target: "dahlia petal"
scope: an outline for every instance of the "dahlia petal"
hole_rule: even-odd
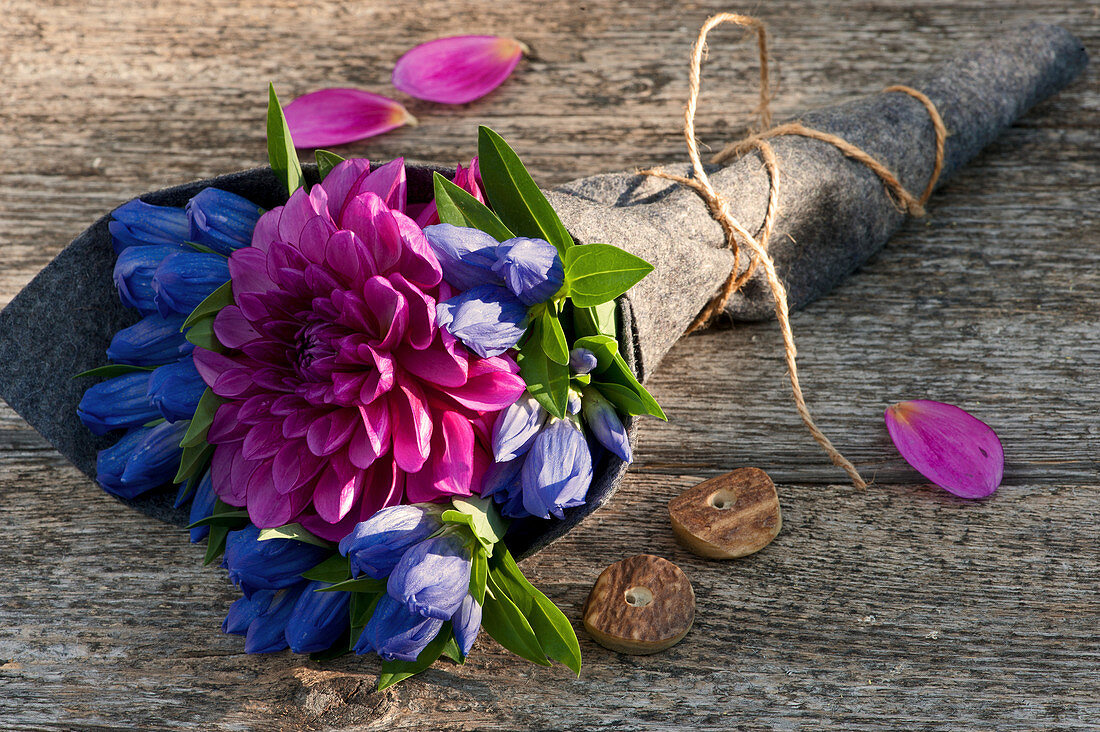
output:
[[[472,427],[466,418],[454,411],[443,412],[437,423],[441,429],[434,430],[432,444],[432,454],[428,462],[420,472],[407,476],[406,497],[412,503],[433,501],[448,495],[472,495],[471,483],[475,440]]]
[[[284,494],[299,488],[315,478],[326,463],[324,459],[313,455],[306,446],[298,441],[283,444],[272,460],[272,476],[275,487],[279,493]]]
[[[324,262],[332,271],[337,272],[348,282],[361,282],[364,259],[360,254],[361,244],[352,232],[342,231],[332,233],[326,244]]]
[[[206,384],[210,386],[225,372],[240,368],[239,364],[230,358],[221,354],[197,346],[193,352],[193,357],[196,367]]]
[[[243,316],[251,323],[258,325],[270,320],[273,316],[264,299],[253,293],[245,293],[241,294],[234,292],[234,298]],[[243,249],[237,251],[248,251]]]
[[[390,441],[391,427],[390,409],[381,399],[359,407],[361,421],[372,450],[377,454],[381,454]]]
[[[300,439],[305,437],[315,418],[315,414],[313,408],[307,408],[298,410],[284,418],[282,429],[284,437],[288,439]]]
[[[352,190],[351,194],[357,196],[370,192],[376,194],[387,208],[399,212],[404,212],[407,201],[407,179],[403,158],[397,158],[360,177]]]
[[[885,422],[891,438],[904,459],[921,474],[937,485],[962,498],[983,498],[993,493],[1002,482],[1004,462],[1003,449],[997,436],[989,426],[956,406],[933,401],[917,400],[897,403],[885,411]]]
[[[243,315],[239,307],[232,304],[221,309],[216,316],[213,327],[218,341],[228,348],[239,348],[243,345],[258,338],[259,334]]]
[[[377,272],[382,273],[387,272],[400,261],[403,247],[399,228],[395,219],[390,210],[378,195],[368,191],[352,198],[346,204],[340,224],[341,228],[354,232],[361,240],[370,253]]]
[[[223,444],[217,446],[211,458],[211,479],[214,492],[225,503],[235,506],[244,506],[246,495],[244,489],[247,485],[248,475],[238,475],[235,482],[234,475],[234,467],[237,462],[242,463],[241,471],[246,464],[240,456],[239,444]]]
[[[467,382],[469,361],[465,354],[445,348],[437,339],[428,348],[418,351],[404,349],[398,352],[398,358],[405,370],[422,380],[448,389],[462,386]]]
[[[331,455],[343,447],[351,436],[357,422],[355,411],[350,409],[336,409],[313,420],[306,433],[307,444],[314,455],[321,456]]]
[[[388,350],[400,342],[405,332],[409,317],[409,308],[406,299],[385,277],[375,276],[365,282],[363,288],[363,297],[367,308],[376,320],[376,332],[379,342],[376,350]]]
[[[249,460],[265,459],[274,457],[284,443],[280,424],[272,421],[266,421],[252,426],[248,431],[241,445],[241,450],[244,457]]]
[[[432,248],[422,230],[412,219],[398,211],[393,211],[393,217],[398,226],[404,245],[400,270],[404,276],[421,287],[433,287],[439,283],[443,275],[442,267]]]
[[[469,169],[459,164],[452,182],[475,197],[480,203],[487,203],[481,188],[478,160],[475,156],[471,161]],[[422,208],[422,210],[414,217],[417,224],[420,228],[440,223],[436,204],[434,200]],[[408,215],[413,216],[411,206]]]
[[[415,118],[398,102],[383,96],[352,88],[326,88],[300,96],[287,105],[284,110],[288,127],[296,148],[312,148],[345,144],[387,132],[407,124],[416,124]]]
[[[275,488],[272,475],[272,461],[262,461],[257,465],[248,480],[246,505],[251,522],[258,528],[270,528],[285,525],[303,508],[306,501],[302,501],[300,495],[307,491],[300,491],[281,495]]]
[[[391,392],[390,403],[394,454],[394,458],[399,467],[406,472],[415,473],[421,469],[428,457],[433,426],[423,393],[417,384],[398,377],[397,389]]]
[[[510,358],[499,356],[487,359],[477,359],[471,363],[468,381],[464,386],[447,390],[447,394],[462,406],[481,411],[497,411],[506,407],[516,401],[525,389],[525,383],[518,373],[518,368]]]
[[[278,240],[290,243],[299,241],[301,233],[307,222],[322,214],[316,205],[318,198],[313,196],[303,187],[295,190],[283,208],[279,219],[278,232]],[[324,215],[328,216],[327,196],[325,196]],[[324,192],[319,185],[313,189]]]
[[[282,271],[286,269],[297,270],[304,269],[309,260],[296,248],[282,242],[272,242],[266,253],[266,264],[268,275],[273,281],[279,281]]]
[[[323,264],[326,260],[326,255],[328,240],[337,230],[335,225],[326,217],[317,216],[309,220],[303,227],[298,243],[298,249],[306,259],[317,264]]]
[[[365,427],[361,423],[353,433],[347,444],[346,454],[349,461],[356,467],[360,469],[368,469],[380,455],[375,448]]]
[[[406,340],[411,347],[418,350],[426,348],[432,343],[436,332],[435,322],[436,300],[428,295],[401,275],[396,273],[389,276],[389,280],[396,290],[404,296],[409,308],[409,314]]]
[[[268,211],[260,217],[253,231],[252,238],[252,247],[264,252],[268,251],[271,244],[281,240],[279,232],[279,223],[282,214],[283,206],[278,206]]]
[[[210,387],[215,394],[224,398],[242,397],[253,385],[252,371],[245,368],[236,368],[221,373]]]
[[[313,490],[313,505],[319,516],[328,523],[336,523],[348,514],[361,493],[363,473],[349,465],[329,464],[319,476]]]
[[[240,422],[239,415],[241,405],[237,402],[226,402],[219,406],[215,413],[207,433],[207,441],[212,444],[217,444],[241,440],[245,435],[247,427]]]
[[[275,289],[275,284],[267,274],[267,254],[251,246],[236,250],[229,258],[228,263],[232,286],[235,298],[241,294],[250,293],[260,294]]]
[[[505,81],[515,68],[523,54],[525,47],[514,39],[491,36],[456,36],[437,39],[417,46],[404,54],[395,65],[392,76],[393,87],[411,96],[428,101],[451,104],[464,104],[486,95]]]
[[[328,194],[328,207],[329,213],[334,222],[339,221],[343,207],[354,184],[362,177],[368,174],[370,170],[370,165],[368,160],[360,158],[353,158],[341,162],[334,167],[325,178],[322,184]]]

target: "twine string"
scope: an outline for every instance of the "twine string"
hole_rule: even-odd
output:
[[[642,170],[642,174],[668,179],[693,189],[705,201],[711,214],[722,228],[734,259],[731,272],[717,294],[707,304],[687,329],[687,335],[702,327],[724,309],[730,298],[752,276],[759,264],[772,293],[775,311],[783,339],[785,356],[794,402],[804,425],[834,463],[845,471],[857,489],[864,489],[866,484],[852,463],[839,452],[814,422],[805,401],[796,366],[797,352],[789,319],[789,307],[786,291],[768,251],[768,244],[779,210],[780,173],[777,159],[768,139],[785,135],[800,135],[831,144],[848,157],[866,166],[880,178],[888,194],[900,209],[913,216],[924,216],[924,205],[930,196],[942,169],[947,132],[936,107],[925,94],[900,84],[888,87],[883,91],[907,93],[922,103],[932,119],[936,141],[935,163],[929,182],[919,199],[912,195],[886,166],[858,147],[837,136],[807,127],[798,122],[771,127],[766,30],[762,22],[754,17],[730,13],[721,13],[706,19],[692,48],[689,81],[689,95],[684,114],[684,135],[693,172],[693,177],[679,176],[656,169]],[[756,149],[759,153],[769,177],[769,196],[765,219],[757,235],[750,233],[731,213],[727,202],[715,190],[702,163],[695,134],[695,119],[701,82],[701,63],[707,52],[706,37],[712,29],[725,22],[755,31],[760,60],[760,107],[761,131],[727,145],[710,160],[718,164]],[[740,239],[752,252],[745,272],[740,273]]]

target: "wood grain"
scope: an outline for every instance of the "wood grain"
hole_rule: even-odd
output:
[[[717,559],[735,559],[754,553],[768,545],[780,531],[782,525],[780,504],[775,484],[765,472],[757,468],[746,467],[710,479],[690,488],[668,502],[668,511],[672,529],[681,542],[692,552],[703,557]]]
[[[415,681],[376,694],[377,660],[348,658],[323,667],[286,654],[251,658],[217,628],[235,594],[220,569],[201,567],[201,552],[178,533],[103,496],[4,406],[0,411],[0,560],[7,578],[0,592],[0,727],[18,729],[732,729],[1085,729],[1100,719],[1098,600],[1100,284],[1100,83],[1092,69],[1065,92],[1033,110],[930,201],[928,219],[913,222],[838,291],[793,316],[804,388],[818,424],[875,484],[856,494],[806,436],[789,402],[779,335],[773,323],[717,329],[685,339],[669,354],[650,385],[671,419],[643,424],[634,467],[613,503],[521,568],[578,627],[585,666],[578,680],[564,668],[535,668],[480,638],[466,666],[441,664]],[[1066,24],[1097,55],[1100,24],[1095,4],[1069,0],[1008,0],[994,4],[948,0],[777,0],[740,7],[708,1],[387,2],[0,0],[0,302],[6,302],[79,231],[104,212],[140,192],[262,163],[265,84],[273,80],[284,99],[324,86],[357,86],[386,94],[393,60],[415,43],[449,33],[501,33],[525,40],[535,53],[501,89],[478,103],[452,108],[409,102],[421,125],[346,148],[348,154],[457,162],[473,156],[477,123],[489,124],[511,141],[545,186],[583,175],[685,159],[680,127],[688,50],[703,19],[720,10],[754,11],[772,28],[778,117],[899,82],[956,46],[980,42],[1005,25],[1037,18]],[[655,656],[625,657],[600,648],[580,630],[580,608],[600,570],[641,551],[669,558],[691,576],[698,602],[694,630],[682,644]],[[924,484],[893,451],[881,420],[886,405],[913,397],[957,403],[996,428],[1006,448],[1006,483],[987,501],[965,502]],[[785,528],[766,551],[732,562],[707,562],[677,545],[664,503],[693,484],[748,464],[764,468],[779,485]],[[752,121],[754,64],[734,32],[714,33],[698,121],[700,139],[716,150]]]

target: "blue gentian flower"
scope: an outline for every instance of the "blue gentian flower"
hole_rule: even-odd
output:
[[[510,290],[526,305],[533,305],[547,301],[560,289],[564,281],[564,269],[555,247],[544,239],[517,237],[501,243],[496,250],[497,259],[492,270],[499,275]]]
[[[497,261],[497,240],[485,232],[472,228],[459,227],[449,224],[438,224],[423,228],[424,234],[440,262],[446,281],[461,291],[468,290],[481,285],[501,285],[501,279],[492,269]]]
[[[339,542],[339,554],[349,557],[352,576],[357,577],[362,574],[375,579],[382,579],[389,575],[407,549],[413,545],[427,538],[442,526],[437,513],[414,505],[396,505],[379,510],[366,521],[358,523],[351,532]]]
[[[191,199],[185,206],[191,240],[226,255],[239,248],[250,245],[253,231],[264,210],[241,196],[216,188],[206,188]]]
[[[144,314],[158,312],[154,298],[155,294],[152,283],[153,276],[163,260],[170,254],[187,250],[183,244],[151,244],[146,246],[132,246],[125,249],[119,254],[115,264],[113,278],[123,304],[137,309]]]
[[[189,235],[189,227],[186,214],[183,209],[151,205],[135,199],[112,211],[113,220],[108,223],[116,254],[131,246],[179,244],[187,240]]]
[[[527,309],[510,291],[495,285],[480,285],[437,305],[437,322],[440,327],[444,327],[473,351],[484,358],[498,355],[515,346],[524,333],[527,322]]]
[[[95,435],[103,435],[114,429],[139,427],[157,419],[161,416],[157,410],[149,401],[147,394],[151,373],[147,371],[134,371],[96,384],[86,390],[77,408],[77,416]]]
[[[193,352],[194,345],[188,342],[181,331],[186,316],[175,314],[165,318],[155,313],[145,317],[136,324],[116,332],[106,352],[108,359],[115,363],[143,366],[156,366],[172,363]]]
[[[569,389],[568,394],[566,411],[568,415],[576,415],[580,412],[582,407],[580,394],[573,389]]]
[[[312,580],[303,589],[286,625],[285,634],[287,643],[294,653],[311,653],[328,649],[334,644],[348,627],[350,593],[338,591],[332,592],[322,592],[316,591],[332,585]]]
[[[596,356],[591,350],[579,347],[571,349],[569,356],[569,366],[572,373],[576,375],[581,375],[590,373],[599,364]]]
[[[207,470],[195,490],[190,509],[189,523],[193,523],[211,516],[217,499],[212,487],[212,478],[210,470]],[[197,543],[209,534],[209,526],[201,526],[190,529],[190,543]]]
[[[599,443],[627,463],[632,461],[632,451],[626,430],[614,406],[593,387],[584,389],[582,401],[583,416],[586,424]]]
[[[242,596],[233,603],[222,625],[223,633],[242,635],[246,634],[251,623],[261,614],[267,611],[276,593],[274,590],[263,590],[254,592],[250,598]]]
[[[170,254],[164,258],[156,270],[151,281],[154,302],[161,315],[166,316],[172,313],[189,314],[211,293],[230,279],[228,260],[221,255],[190,251],[178,251]]]
[[[256,589],[284,589],[302,580],[300,574],[317,565],[327,557],[328,553],[324,548],[289,539],[258,540],[260,529],[250,524],[243,529],[229,532],[226,543],[223,564],[228,570],[230,580],[241,588],[245,596],[250,596]]]
[[[409,611],[429,617],[445,620],[449,619],[459,607],[468,592],[471,570],[471,550],[457,533],[450,533],[427,539],[413,546],[404,553],[390,575],[387,584],[387,591],[390,596],[404,603]]]
[[[191,358],[185,358],[177,362],[162,366],[153,371],[147,383],[147,399],[155,410],[169,422],[192,419],[206,387]]]
[[[521,518],[529,515],[523,505],[523,493],[521,477],[521,472],[526,456],[521,457],[505,462],[493,462],[486,471],[483,479],[481,496],[485,498],[492,497],[500,506],[500,511],[503,515],[514,518]]]
[[[182,422],[174,424],[165,422],[155,426],[131,429],[115,445],[99,452],[97,459],[97,481],[108,492],[124,498],[132,498],[169,482],[176,473],[182,451],[178,446],[188,425]]]
[[[529,450],[521,472],[524,508],[532,515],[547,519],[551,513],[559,519],[564,518],[563,509],[583,504],[593,473],[591,454],[586,440],[580,428],[568,420],[555,419],[541,432]]]
[[[307,584],[303,581],[298,584],[276,593],[269,606],[250,623],[246,634],[245,651],[250,654],[256,654],[276,652],[287,648],[286,629],[297,602]]]
[[[404,604],[384,593],[379,601],[371,617],[355,645],[354,650],[358,655],[373,651],[386,660],[415,661],[426,646],[437,636],[445,621],[437,618],[426,617],[408,610]]]
[[[525,391],[518,400],[500,413],[494,424],[492,435],[492,444],[494,459],[498,462],[507,462],[527,452],[549,415],[535,398]]]
[[[482,617],[482,606],[478,604],[472,595],[467,595],[456,613],[451,617],[455,639],[463,656],[467,656],[479,633]]]

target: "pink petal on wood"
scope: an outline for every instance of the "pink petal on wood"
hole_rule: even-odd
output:
[[[486,95],[502,83],[512,72],[527,48],[515,39],[490,36],[456,36],[433,40],[415,47],[403,55],[396,64],[392,76],[393,85],[398,89],[416,98],[440,103],[463,104]]]
[[[298,97],[285,107],[284,111],[294,145],[299,148],[314,148],[348,143],[387,132],[407,124],[415,126],[416,120],[399,102],[380,95],[349,88],[327,88]]]
[[[937,485],[962,498],[983,498],[993,493],[1002,481],[1004,460],[1002,444],[989,426],[956,406],[933,401],[917,400],[897,403],[885,411],[885,422],[892,440],[904,459],[921,474]]]

